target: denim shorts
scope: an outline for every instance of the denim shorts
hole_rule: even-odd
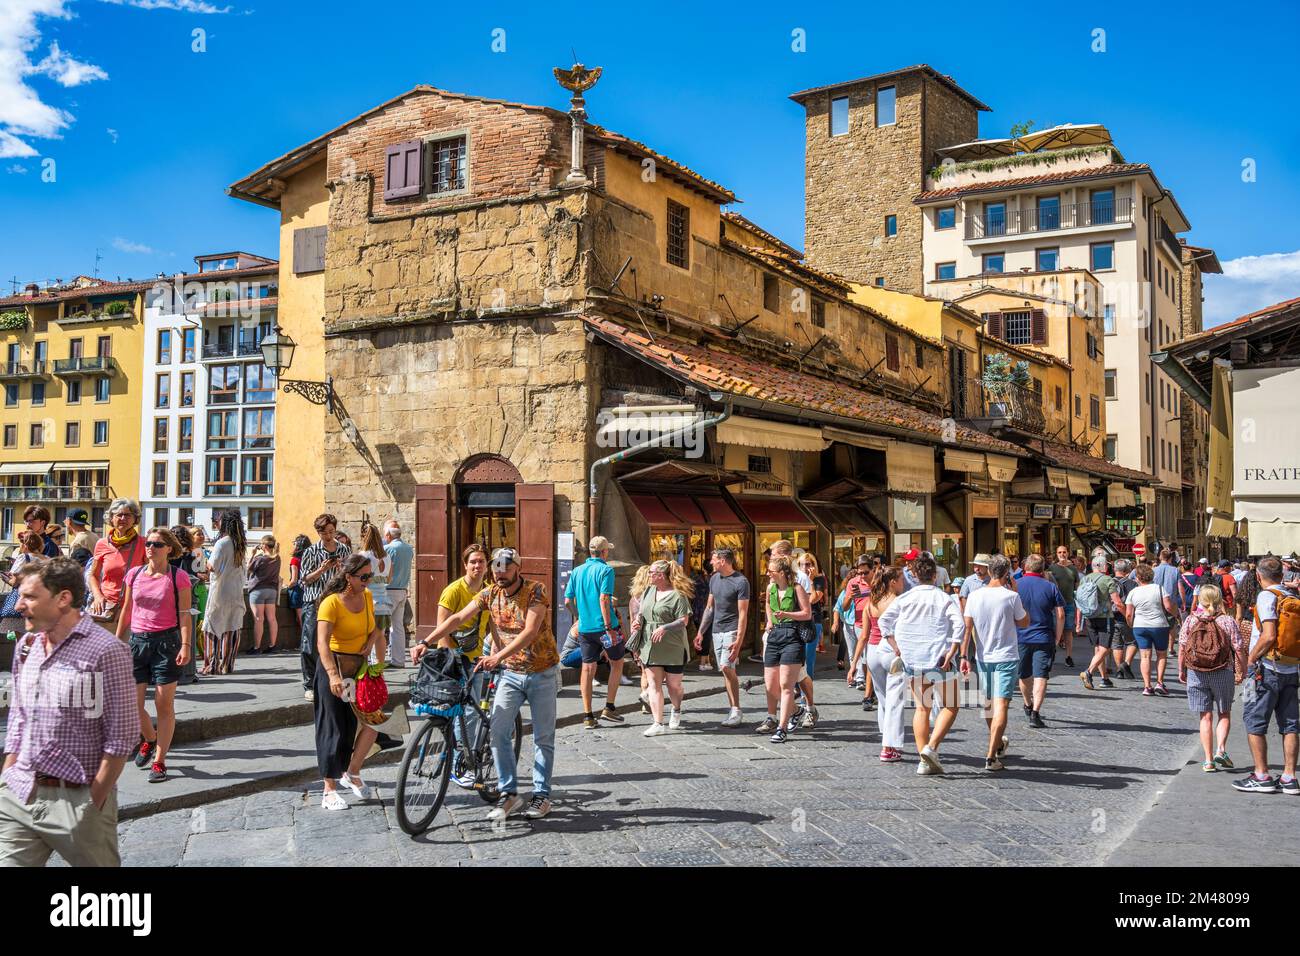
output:
[[[711,643],[716,664],[719,669],[734,669],[736,665],[730,661],[732,647],[738,638],[737,631],[721,631],[713,630],[711,638]]]
[[[978,665],[980,685],[987,698],[1011,699],[1014,695],[1019,665],[1017,661],[986,663],[981,661]]]
[[[1020,679],[1040,678],[1045,679],[1049,677],[1051,668],[1055,658],[1056,646],[1053,642],[1049,644],[1019,644],[1019,651],[1018,675]]]
[[[146,633],[132,632],[128,647],[132,657],[135,684],[158,686],[177,683],[182,669],[175,661],[181,650],[182,638],[178,628],[165,631]]]
[[[1064,632],[1074,632],[1076,629],[1076,605],[1070,603],[1065,604],[1064,625]]]
[[[1169,633],[1168,628],[1150,627],[1134,627],[1132,631],[1135,642],[1140,650],[1149,650],[1168,651]]]
[[[1248,734],[1260,736],[1267,734],[1270,717],[1275,718],[1279,734],[1291,734],[1300,732],[1300,675],[1294,673],[1282,674],[1258,662],[1251,666],[1243,683],[1243,716]],[[1261,679],[1256,681],[1257,673]]]

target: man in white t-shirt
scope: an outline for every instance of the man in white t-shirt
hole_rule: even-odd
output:
[[[1010,742],[1004,731],[1007,727],[1009,702],[1014,695],[1019,668],[1018,627],[1027,627],[1031,621],[1018,593],[1005,586],[1010,574],[1010,562],[1004,555],[991,557],[988,570],[991,579],[967,599],[964,611],[965,628],[961,661],[961,673],[968,674],[971,669],[972,645],[977,651],[980,686],[988,700],[985,718],[989,728],[989,740],[985,769],[991,772],[1004,769],[1002,761]]]

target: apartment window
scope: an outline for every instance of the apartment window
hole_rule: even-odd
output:
[[[192,493],[192,462],[185,460],[177,462],[177,497],[189,497]]]
[[[108,441],[108,420],[102,420],[100,421],[95,421],[93,427],[93,441],[95,445],[107,445]]]
[[[192,416],[183,416],[178,419],[178,452],[187,452],[192,451],[193,439],[193,422],[194,420]]]
[[[1032,338],[1032,315],[1030,311],[1016,311],[1002,313],[1003,337],[1007,343],[1015,345],[1031,344]]]
[[[242,495],[270,495],[272,491],[272,471],[273,461],[271,456],[249,456],[242,457]]]
[[[79,404],[81,400],[81,379],[72,379],[67,382],[66,389],[66,400],[67,404],[72,405]]]
[[[1098,396],[1090,396],[1090,425],[1094,428],[1099,428],[1101,424],[1101,405]]]
[[[259,530],[268,531],[272,529],[273,523],[273,508],[267,507],[265,508],[249,508],[247,527],[250,530]]]
[[[936,263],[936,281],[948,280],[955,279],[956,266],[955,262]],[[883,285],[883,280],[877,283]]]
[[[213,411],[209,413],[208,419],[207,450],[235,450],[238,446],[238,437],[239,411]]]
[[[195,525],[194,508],[180,508],[178,511],[178,523],[187,526]]]
[[[1062,389],[1059,385],[1054,387],[1054,406],[1057,411],[1063,410],[1063,393]]]
[[[43,424],[33,424],[30,426],[29,441],[30,448],[43,448],[44,438]]]
[[[924,368],[924,352],[923,347],[920,343],[916,343],[915,348],[915,367],[919,370]]]
[[[885,217],[884,228],[884,233],[886,237],[891,237],[897,234],[897,216],[892,214]]]
[[[244,411],[243,434],[243,449],[269,449],[273,447],[273,440],[275,417],[275,409],[252,409]]]
[[[1057,271],[1059,262],[1059,247],[1036,249],[1036,267],[1038,271]]]
[[[1044,196],[1038,197],[1036,206],[1037,216],[1037,227],[1039,231],[1050,230],[1060,229],[1060,196]]]
[[[955,206],[937,208],[935,215],[935,226],[936,230],[943,230],[955,228]]]
[[[154,497],[166,497],[167,462],[163,461],[153,463],[153,478],[152,493]]]
[[[110,357],[112,353],[111,348],[111,336],[106,335],[97,337],[97,345],[96,354],[98,357],[106,359]]]
[[[1108,369],[1104,373],[1104,394],[1106,399],[1117,399],[1117,389],[1116,370]]]
[[[836,136],[846,135],[849,131],[849,97],[836,97],[831,100],[830,119],[830,136]]]
[[[876,287],[883,288],[885,287],[885,278],[882,276],[877,276],[874,283]]]
[[[158,332],[157,346],[158,364],[165,365],[171,364],[172,359],[171,354],[171,342],[172,334],[170,330],[163,329]]]
[[[772,471],[771,456],[765,456],[749,455],[747,458],[747,470],[757,474],[770,474]]]
[[[1103,322],[1104,334],[1115,334],[1116,330],[1115,309],[1114,305],[1109,304],[1104,306],[1103,313]]]
[[[1032,378],[1032,387],[1036,397],[1037,403],[1041,406],[1042,402],[1043,386],[1042,380],[1038,378]]]
[[[891,371],[897,372],[901,370],[901,365],[898,340],[897,336],[891,333],[886,333],[885,339],[886,349],[886,366]]]
[[[197,357],[197,341],[196,330],[192,328],[187,328],[182,331],[182,363],[189,363],[195,362]]]
[[[1090,225],[1101,225],[1113,223],[1115,214],[1115,194],[1113,189],[1100,189],[1091,191],[1090,202]]]
[[[1117,457],[1118,436],[1115,434],[1108,434],[1105,439],[1104,446],[1104,456],[1109,461],[1114,462]]]
[[[194,406],[195,396],[195,372],[191,371],[182,371],[180,374],[180,407],[185,408]]]
[[[170,407],[170,387],[171,377],[170,373],[161,373],[156,376],[156,408],[166,408]]]
[[[1090,267],[1092,271],[1106,271],[1114,269],[1114,250],[1113,241],[1103,243],[1095,243],[1090,246]]]
[[[1153,463],[1154,456],[1153,445],[1153,439],[1151,436],[1147,436],[1145,446],[1146,454],[1144,464],[1149,468]]]
[[[31,385],[31,400],[33,406],[41,406],[45,405],[46,385],[45,381],[33,381]]]
[[[765,310],[775,313],[779,311],[779,283],[775,276],[765,273],[763,275],[763,304]]]
[[[1145,373],[1144,390],[1144,397],[1147,404],[1154,404],[1154,394],[1152,389],[1152,385],[1150,373]]]
[[[234,404],[238,402],[238,392],[241,370],[240,365],[220,365],[209,367],[209,404]]]
[[[170,527],[169,514],[169,509],[165,508],[156,508],[154,511],[154,522],[156,527]]]
[[[877,87],[875,99],[875,121],[877,127],[892,125],[896,122],[896,87]]]
[[[3,441],[3,447],[8,448],[17,448],[17,424],[7,424],[4,426]]]
[[[1167,460],[1166,443],[1163,437],[1160,441],[1160,459],[1161,463],[1160,467],[1163,469],[1167,469]]]
[[[235,476],[236,456],[208,456],[207,463],[206,494],[210,496],[221,495],[233,495],[235,491]]]
[[[169,427],[169,420],[165,417],[160,417],[155,419],[154,439],[154,453],[164,453],[168,451]]]
[[[82,357],[83,351],[83,341],[81,337],[69,339],[68,346],[69,350],[68,359],[78,359]]]
[[[260,363],[245,365],[245,388],[244,399],[245,403],[268,403],[274,401],[275,391],[275,384],[274,377],[268,368]]]
[[[1077,393],[1074,397],[1074,417],[1081,417],[1082,413],[1081,408],[1081,396]]]
[[[98,378],[95,384],[95,401],[99,403],[109,402],[110,394],[110,379],[106,378]]]
[[[5,386],[5,407],[12,407],[17,406],[19,395],[18,384],[7,383]]]
[[[1100,357],[1100,351],[1099,340],[1091,333],[1087,333],[1086,337],[1087,347],[1087,354],[1089,358],[1094,360]]]
[[[984,237],[1006,235],[1006,202],[990,202],[984,204]]]
[[[814,299],[812,303],[811,320],[814,327],[821,328],[825,328],[825,301]]]
[[[1004,270],[1005,255],[1003,252],[985,253],[982,259],[982,272],[985,274],[1001,274]]]
[[[466,137],[462,135],[429,143],[427,148],[431,156],[432,165],[431,176],[431,192],[435,194],[453,193],[467,189]]]
[[[666,256],[669,264],[685,269],[689,267],[689,208],[670,199],[667,202],[667,233]]]

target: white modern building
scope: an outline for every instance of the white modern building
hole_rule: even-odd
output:
[[[240,252],[196,256],[197,272],[160,280],[147,297],[139,497],[146,527],[197,524],[210,528],[214,511],[239,508],[252,543],[272,529],[276,381],[263,364],[260,343],[275,325],[278,290],[278,261]]]
[[[1160,479],[1141,539],[1173,541],[1183,487],[1179,386],[1149,357],[1178,338],[1182,253],[1176,234],[1191,228],[1175,199],[1146,164],[1125,163],[1103,126],[1063,126],[1013,139],[980,141],[938,150],[944,164],[930,173],[924,191],[914,198],[923,213],[923,261],[926,294],[949,300],[976,277],[995,287],[1014,276],[1015,287],[1041,276],[1044,295],[1056,295],[1056,273],[1064,269],[1087,269],[1100,283],[1103,299],[1107,458]],[[1028,343],[1031,329],[1012,330]]]

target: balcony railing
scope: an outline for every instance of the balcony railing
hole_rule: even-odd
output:
[[[1159,228],[1158,233],[1160,238],[1166,246],[1168,251],[1175,261],[1181,262],[1181,247],[1176,235],[1162,218],[1159,222]]]
[[[105,502],[112,499],[111,488],[95,486],[40,486],[38,487],[0,487],[0,500],[9,501],[64,501],[87,502]]]
[[[12,362],[0,363],[0,379],[11,380],[34,378],[47,378],[47,363],[43,361],[36,361],[29,365],[18,362]]]
[[[254,340],[241,340],[236,344],[227,342],[221,343],[205,343],[202,347],[202,357],[204,361],[226,359],[237,357],[261,357],[261,336]]]
[[[1133,201],[1129,198],[1122,198],[1111,202],[1087,202],[1024,210],[1008,209],[1001,213],[968,213],[966,217],[965,238],[969,240],[1045,233],[1071,229],[1118,224],[1133,223]]]
[[[62,375],[115,376],[118,369],[113,358],[105,356],[84,356],[71,358],[54,360],[54,375]]]
[[[980,380],[968,380],[963,388],[956,389],[953,396],[953,415],[958,420],[977,421],[991,428],[1010,428],[1035,434],[1044,434],[1046,425],[1041,395],[1034,389],[1012,384],[989,387]]]

